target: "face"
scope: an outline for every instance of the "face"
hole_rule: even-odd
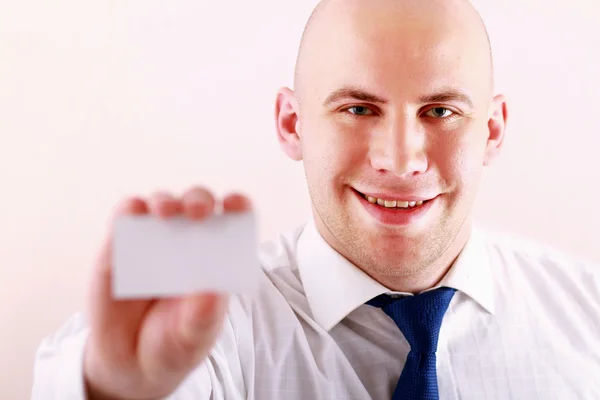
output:
[[[303,160],[316,223],[323,237],[340,253],[374,277],[402,277],[425,270],[462,245],[469,231],[472,210],[483,168],[499,148],[503,138],[505,107],[502,97],[492,98],[489,57],[470,50],[464,32],[454,32],[442,24],[435,29],[410,34],[391,19],[387,21],[380,16],[373,22],[347,21],[340,23],[340,34],[311,44],[311,58],[302,78],[302,86],[296,93],[283,89],[278,98],[278,124],[281,144],[288,155],[297,160]]]

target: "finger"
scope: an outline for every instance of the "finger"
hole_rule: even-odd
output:
[[[252,207],[250,200],[245,196],[241,194],[236,193],[228,195],[224,198],[223,203],[223,212],[242,212],[249,211]]]
[[[170,193],[164,192],[156,192],[151,195],[148,201],[149,208],[151,214],[158,216],[161,218],[169,218],[181,213],[182,211],[182,206],[180,201],[174,197]]]
[[[88,301],[93,324],[98,324],[102,325],[114,306],[115,301],[112,297],[112,250],[113,228],[115,220],[120,216],[125,215],[143,215],[148,213],[148,204],[142,199],[135,197],[122,201],[115,209],[111,218],[111,222],[100,249],[97,255],[94,269],[92,273]]]
[[[138,197],[131,197],[120,202],[115,208],[111,216],[108,231],[105,236],[104,242],[98,255],[97,261],[97,265],[103,269],[110,269],[111,259],[111,251],[114,225],[116,221],[120,216],[131,215],[143,215],[149,213],[149,207],[146,201]]]
[[[182,197],[182,205],[185,216],[191,219],[199,220],[207,217],[214,212],[215,204],[215,200],[212,194],[207,189],[199,187],[195,187],[187,191]]]
[[[148,213],[149,209],[147,202],[143,199],[134,195],[133,197],[129,197],[121,201],[116,205],[112,211],[108,220],[108,224],[107,228],[110,234],[111,233],[115,223],[116,219],[123,215],[142,215]]]

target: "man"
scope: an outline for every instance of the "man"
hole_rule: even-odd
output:
[[[34,399],[368,399],[600,399],[600,285],[597,268],[563,258],[557,252],[505,239],[494,239],[473,228],[472,210],[483,168],[493,160],[503,144],[507,114],[504,96],[493,96],[492,62],[485,29],[477,13],[466,0],[329,0],[318,5],[307,26],[298,58],[295,91],[281,89],[276,100],[277,135],[283,151],[294,160],[303,160],[312,203],[313,221],[263,248],[261,286],[257,296],[228,296],[206,293],[187,298],[139,301],[114,301],[110,293],[110,232],[100,252],[91,287],[87,323],[77,316],[39,347],[35,372]],[[178,199],[166,193],[124,202],[117,214],[150,214],[167,219],[180,214],[199,221],[212,213],[216,200],[203,188],[193,188]],[[249,200],[238,194],[223,199],[224,212],[248,210]]]

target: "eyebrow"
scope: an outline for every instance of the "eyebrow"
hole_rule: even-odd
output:
[[[448,89],[439,92],[423,96],[419,99],[420,103],[442,103],[452,101],[457,101],[461,102],[465,104],[471,108],[474,108],[474,104],[470,97],[464,93],[458,90],[452,89]]]
[[[349,86],[345,86],[333,92],[325,99],[324,104],[326,106],[344,99],[352,99],[365,102],[382,104],[386,104],[388,102],[381,97],[365,91],[356,87]],[[423,96],[419,98],[419,103],[440,103],[452,101],[457,101],[467,104],[470,108],[474,108],[474,104],[470,97],[461,91],[454,89],[448,89]]]
[[[328,96],[324,102],[325,107],[326,106],[344,99],[352,99],[365,102],[384,104],[388,102],[381,97],[367,92],[361,89],[354,87],[349,86],[345,86],[333,92]]]

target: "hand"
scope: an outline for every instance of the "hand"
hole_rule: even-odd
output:
[[[111,293],[112,226],[98,256],[91,283],[89,305],[90,332],[84,355],[84,376],[89,399],[94,400],[114,399],[145,400],[162,398],[174,392],[190,372],[206,358],[217,339],[227,310],[227,296],[214,293],[204,293],[192,296],[170,299],[126,300],[114,300]],[[178,199],[166,193],[157,193],[147,201],[137,198],[126,200],[117,210],[114,216],[150,214],[165,219],[180,215],[195,220],[203,220],[214,213],[215,200],[211,193],[202,188],[193,188]],[[238,212],[250,210],[250,203],[248,199],[240,195],[230,195],[223,200],[223,212]]]

